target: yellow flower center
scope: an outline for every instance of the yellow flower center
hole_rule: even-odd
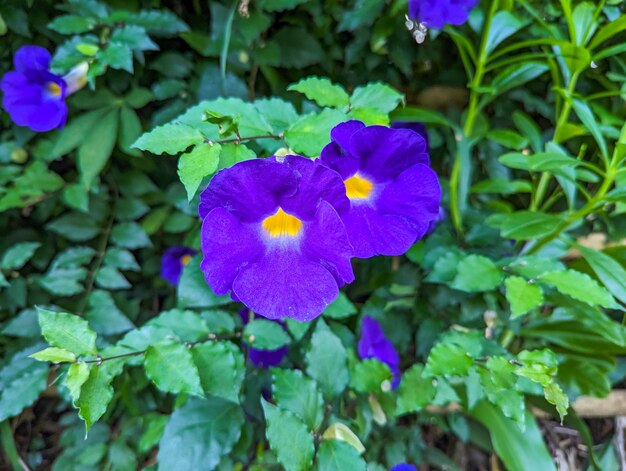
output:
[[[275,238],[285,236],[294,237],[298,235],[302,228],[302,222],[297,218],[283,211],[280,207],[275,214],[264,219],[262,223],[263,229],[267,232],[269,236]]]
[[[183,256],[182,256],[180,260],[182,265],[185,266],[189,263],[192,257],[192,256],[188,254]]]
[[[62,91],[60,86],[57,83],[53,82],[49,82],[47,85],[47,89],[49,94],[53,96],[57,97],[61,96]]]
[[[357,174],[351,177],[344,181],[346,188],[346,194],[349,199],[364,199],[368,198],[371,193],[373,188],[373,184],[368,180],[362,177]]]

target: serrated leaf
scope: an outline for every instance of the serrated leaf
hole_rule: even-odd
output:
[[[555,405],[562,421],[567,414],[567,410],[569,407],[569,399],[558,384],[554,382],[550,382],[547,386],[544,387],[544,391],[545,399],[551,404]]]
[[[200,131],[188,125],[177,123],[172,123],[158,127],[147,133],[145,133],[131,146],[155,154],[161,154],[165,153],[174,155],[185,150],[190,146],[200,144],[204,141],[204,137]]]
[[[606,287],[618,299],[626,304],[626,270],[613,258],[605,253],[582,246],[577,247],[598,277]]]
[[[340,470],[365,471],[367,466],[365,462],[360,456],[358,452],[349,443],[334,439],[323,440],[320,445],[317,457],[318,471],[335,471]]]
[[[244,358],[240,350],[229,342],[214,342],[200,344],[193,347],[191,351],[194,362],[198,370],[202,387],[205,393],[238,403],[240,390],[245,374]]]
[[[460,261],[457,267],[457,273],[452,283],[452,287],[459,290],[469,292],[478,292],[491,290],[498,286],[504,277],[501,269],[487,257],[476,255],[469,255]]]
[[[99,60],[104,64],[109,66],[114,69],[123,70],[133,74],[133,59],[132,50],[128,45],[118,42],[109,42],[107,47],[99,51],[97,55]]]
[[[307,369],[307,373],[317,382],[326,397],[336,397],[344,390],[349,380],[349,374],[347,366],[347,353],[340,339],[330,331],[318,329],[312,336],[310,344],[310,348],[306,355]]]
[[[289,410],[302,419],[307,426],[309,430],[314,431],[318,427],[322,420],[323,416],[323,399],[321,393],[318,391],[316,383],[311,379],[305,376],[299,370],[290,370],[276,369],[272,371],[273,379],[273,386],[272,390],[274,398],[281,409]]]
[[[254,348],[262,350],[276,350],[290,343],[290,338],[279,323],[264,319],[257,318],[250,322],[246,325],[243,334],[244,341]]]
[[[12,246],[4,253],[0,262],[0,268],[4,270],[20,270],[34,254],[37,249],[42,245],[38,242],[22,242],[24,243],[19,243]]]
[[[339,108],[349,105],[350,97],[342,86],[334,84],[327,78],[313,77],[307,77],[294,84],[290,85],[287,90],[300,92],[305,95],[308,99],[313,101],[323,107],[332,107]]]
[[[296,415],[289,411],[282,410],[262,399],[262,404],[267,424],[266,435],[272,450],[276,453],[278,461],[283,465],[286,471],[305,471],[311,468],[314,451],[314,445],[313,438],[302,421]]]
[[[162,344],[152,345],[146,351],[144,363],[146,374],[151,381],[161,390],[165,392],[178,393],[188,393],[200,396],[204,396],[197,367],[195,366],[191,352],[186,346],[175,343],[160,343]]]
[[[529,282],[522,277],[513,276],[506,279],[505,283],[506,289],[506,297],[511,306],[511,313],[513,319],[525,314],[543,304],[543,292],[540,286]]]
[[[361,87],[357,87],[350,98],[351,107],[355,109],[362,108],[372,108],[385,113],[389,113],[395,109],[404,99],[403,95],[388,85],[381,83],[371,83]]]
[[[453,376],[455,375],[462,376],[466,375],[473,364],[473,358],[463,348],[458,345],[450,343],[437,343],[430,352],[424,370],[424,374],[430,376]]]
[[[96,365],[92,366],[87,380],[82,384],[79,397],[75,404],[79,409],[79,415],[85,422],[87,433],[92,425],[103,416],[106,411],[107,407],[113,396],[113,389],[110,383],[111,379],[102,368],[101,366]]]
[[[330,132],[333,127],[345,120],[345,114],[337,110],[331,109],[325,109],[319,113],[312,113],[301,117],[285,131],[285,139],[288,145],[297,153],[310,157],[318,156],[324,146],[330,142]]]
[[[62,34],[73,34],[82,33],[91,30],[96,23],[93,19],[75,15],[64,15],[56,17],[56,18],[48,24],[48,28]]]
[[[79,399],[82,385],[86,382],[89,377],[90,371],[89,366],[83,362],[78,363],[74,363],[69,367],[67,376],[65,378],[65,385],[68,389],[74,405],[75,406],[78,399]]]
[[[178,175],[187,192],[188,200],[191,201],[195,195],[203,179],[216,171],[220,160],[221,146],[218,144],[211,145],[207,144],[201,144],[195,146],[191,151],[181,155],[178,165]]]
[[[356,364],[352,371],[350,383],[353,388],[359,392],[364,393],[378,393],[390,389],[392,376],[390,369],[387,365],[375,359],[367,359]]]
[[[349,317],[357,313],[357,310],[355,306],[343,292],[340,292],[337,298],[324,310],[323,315],[326,317],[334,319],[340,319]]]
[[[50,362],[54,363],[73,362],[77,359],[73,352],[60,348],[53,347],[49,347],[45,349],[37,352],[30,355],[30,357],[39,361]]]
[[[560,292],[585,303],[592,306],[598,305],[603,307],[610,308],[615,307],[616,303],[610,292],[601,286],[593,279],[589,275],[572,270],[566,270],[564,271],[553,271],[542,274],[538,279],[541,282],[553,286]]]
[[[205,470],[210,471],[217,468],[222,456],[227,455],[232,449],[239,439],[244,422],[243,412],[238,405],[219,398],[209,396],[205,399],[191,398],[171,415],[159,444],[159,450],[157,458],[159,470]]]
[[[93,355],[97,353],[96,344],[96,333],[91,330],[87,322],[79,317],[71,314],[60,312],[55,312],[37,307],[39,323],[44,337],[48,343],[52,346],[67,350],[77,355],[86,354]]]
[[[427,378],[423,377],[423,365],[416,364],[404,373],[398,390],[397,409],[397,414],[402,414],[412,412],[416,412],[422,409],[434,399],[436,391],[432,378]]]

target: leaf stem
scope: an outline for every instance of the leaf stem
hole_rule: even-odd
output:
[[[218,144],[233,143],[238,144],[243,142],[255,140],[260,139],[269,139],[280,140],[284,139],[284,135],[281,133],[277,135],[270,134],[266,135],[260,135],[245,137],[239,137],[226,139],[216,140],[207,140],[206,142],[210,144]]]

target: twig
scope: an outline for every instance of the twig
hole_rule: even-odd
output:
[[[216,140],[207,140],[206,142],[211,145],[216,144],[234,143],[237,144],[248,141],[260,139],[266,139],[281,140],[285,137],[282,133],[278,135],[261,135],[245,137],[239,137],[226,139]]]

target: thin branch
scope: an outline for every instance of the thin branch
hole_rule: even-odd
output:
[[[207,140],[206,142],[211,145],[215,144],[219,144],[232,143],[239,144],[243,142],[260,139],[266,139],[281,140],[285,137],[282,133],[277,135],[261,135],[245,137],[239,137],[226,139],[216,140]]]

